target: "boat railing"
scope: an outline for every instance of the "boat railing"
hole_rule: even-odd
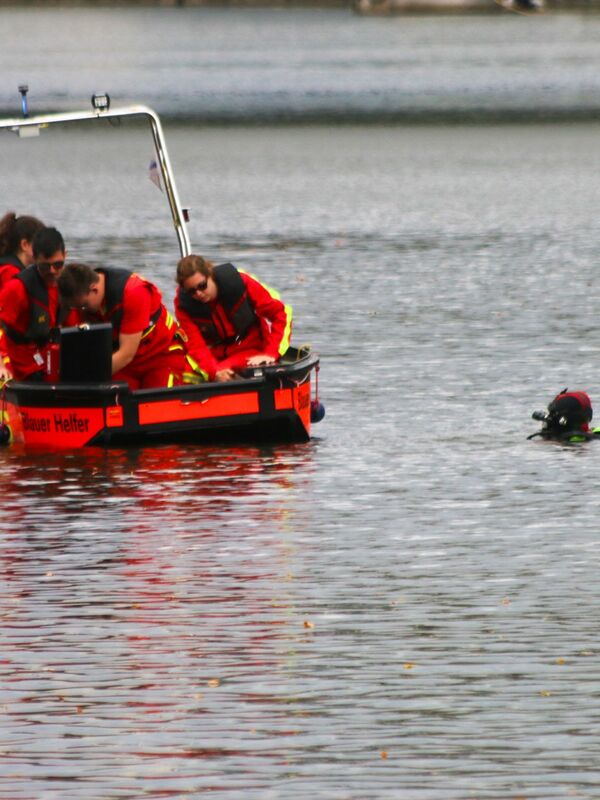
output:
[[[144,117],[149,121],[157,159],[157,167],[160,171],[180,249],[181,255],[185,256],[191,253],[190,239],[186,227],[187,216],[180,203],[160,119],[157,113],[149,107],[144,105],[125,106],[112,108],[107,95],[93,95],[92,100],[92,109],[69,112],[62,112],[29,116],[24,103],[23,113],[28,115],[21,118],[0,119],[0,130],[16,133],[21,138],[28,138],[38,135],[45,128],[52,125],[128,117]],[[107,98],[104,105],[94,105],[95,98]]]

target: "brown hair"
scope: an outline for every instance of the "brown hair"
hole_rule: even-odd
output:
[[[20,249],[22,239],[31,242],[35,234],[46,227],[39,219],[32,216],[17,216],[15,212],[9,211],[0,220],[0,255],[15,255]]]
[[[196,273],[200,273],[207,278],[212,277],[214,266],[212,262],[198,255],[189,255],[182,258],[177,264],[176,281],[181,286],[190,277]]]
[[[67,303],[75,301],[84,295],[88,294],[92,286],[99,282],[99,275],[91,266],[81,263],[70,262],[63,269],[57,279],[58,287],[61,298]]]

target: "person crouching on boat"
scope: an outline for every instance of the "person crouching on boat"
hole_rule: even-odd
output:
[[[0,291],[7,282],[33,263],[33,255],[32,240],[34,235],[46,226],[34,216],[18,216],[11,210],[0,219]],[[0,381],[8,378],[11,374],[9,358],[4,333],[0,329],[0,357],[5,367],[0,366]]]
[[[189,255],[178,261],[176,278],[178,285],[175,300],[175,308],[178,320],[188,337],[188,351],[211,380],[230,380],[238,371],[248,367],[272,364],[280,358],[289,348],[292,324],[292,308],[281,301],[277,292],[267,287],[252,276],[229,263],[217,265],[198,255]]]
[[[190,372],[183,345],[178,336],[178,325],[163,305],[161,293],[155,285],[133,272],[118,268],[93,268],[87,264],[71,263],[64,268],[58,282],[62,303],[77,311],[80,322],[111,322],[113,329],[112,375],[114,379],[126,381],[132,389],[174,386],[186,382],[186,372]]]
[[[15,379],[21,381],[42,381],[46,379],[46,358],[52,332],[61,322],[74,325],[75,317],[59,309],[59,299],[56,281],[65,263],[66,253],[63,237],[56,228],[43,228],[34,235],[32,241],[33,263],[7,282],[0,294],[0,322],[4,335],[5,346],[9,364],[5,371],[10,371]]]

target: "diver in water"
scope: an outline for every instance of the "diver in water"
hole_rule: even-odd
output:
[[[590,429],[589,424],[594,416],[590,396],[586,392],[577,391],[569,392],[566,387],[549,404],[546,411],[534,411],[531,417],[542,422],[542,429],[526,438],[532,439],[538,436],[547,439],[564,442],[580,442],[589,440],[600,436],[600,428]]]

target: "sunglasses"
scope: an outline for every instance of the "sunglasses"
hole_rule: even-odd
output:
[[[208,284],[208,279],[204,279],[206,280],[200,282],[193,287],[186,290],[187,293],[192,296],[198,292],[202,292],[206,291]]]
[[[51,262],[38,262],[37,267],[43,271],[48,271],[52,268],[53,269],[63,269],[65,262],[64,260],[58,260]]]

